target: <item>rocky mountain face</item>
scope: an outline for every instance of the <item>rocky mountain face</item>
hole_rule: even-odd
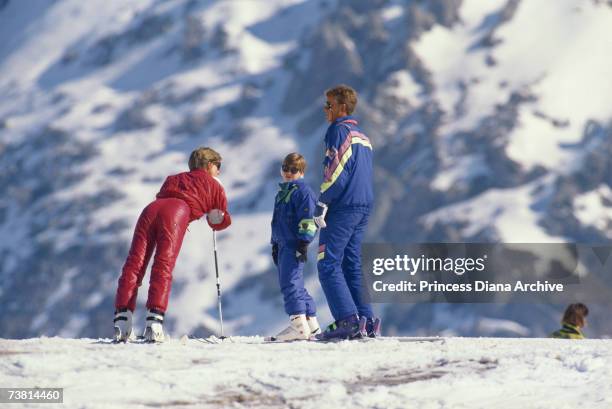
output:
[[[319,183],[324,121],[322,110],[324,89],[341,82],[359,90],[358,118],[375,146],[376,207],[370,223],[367,240],[379,242],[547,242],[570,241],[606,244],[610,238],[612,124],[608,110],[591,97],[603,85],[602,64],[612,67],[612,60],[597,61],[567,75],[568,58],[578,58],[585,47],[561,36],[540,37],[528,28],[546,6],[519,0],[292,1],[248,2],[150,1],[104,7],[104,3],[61,0],[35,12],[18,2],[0,1],[0,34],[12,36],[0,49],[0,301],[0,334],[4,337],[27,337],[41,334],[96,337],[108,335],[116,280],[128,248],[131,230],[141,208],[150,201],[166,175],[183,171],[189,151],[202,144],[216,147],[225,158],[222,177],[236,222],[220,239],[229,327],[236,333],[263,333],[281,326],[285,319],[275,276],[268,256],[269,222],[280,158],[294,149],[305,153],[310,165],[308,179],[314,187]],[[378,306],[388,333],[541,336],[554,329],[563,305],[394,304]],[[176,268],[169,320],[170,331],[208,335],[217,325],[210,253],[202,251],[210,234],[194,223]],[[555,25],[612,27],[612,8],[606,2],[564,2]],[[593,336],[612,335],[612,325],[601,318],[608,307],[594,304],[589,331]],[[312,259],[306,275],[322,311],[326,310]],[[584,43],[596,48],[599,40],[584,29]],[[568,78],[587,94],[566,91]],[[552,57],[549,49],[557,43],[567,45]],[[533,48],[538,55],[525,57]]]

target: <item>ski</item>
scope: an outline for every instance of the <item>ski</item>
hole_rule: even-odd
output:
[[[413,342],[417,343],[424,342],[445,342],[443,338],[421,337],[408,338],[402,337],[395,337],[380,336],[376,337],[358,337],[349,339],[339,338],[334,338],[325,340],[313,339],[307,340],[314,343],[329,343],[352,342],[370,342],[391,341],[395,341],[405,343]],[[303,340],[277,341],[269,341],[267,340],[263,343],[281,343],[301,341]]]
[[[192,335],[182,336],[181,341],[186,340],[193,340],[204,343],[209,344],[234,343],[232,342],[234,342],[231,337],[218,337],[214,335],[212,335],[206,338],[198,337]]]
[[[164,342],[160,342],[150,341],[146,340],[144,336],[138,336],[130,338],[126,341],[119,341],[111,340],[110,344],[160,344]]]
[[[263,343],[286,343],[303,342],[307,342],[312,341],[309,339],[301,339],[285,340],[281,340],[277,339],[274,337],[265,337]]]
[[[343,339],[339,338],[326,340],[313,340],[313,342],[330,343],[336,343],[345,341],[354,342],[366,342],[389,341],[395,341],[404,343],[411,342],[444,342],[444,338],[420,337],[409,338],[403,337],[399,337],[379,336],[377,337],[364,337],[348,339]]]

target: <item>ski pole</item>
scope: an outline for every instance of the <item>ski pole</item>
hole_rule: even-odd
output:
[[[220,322],[221,332],[221,339],[225,339],[224,332],[223,321],[222,308],[221,287],[220,283],[217,252],[216,239],[216,231],[213,230],[213,242],[214,256],[215,266],[216,278],[216,282],[218,301],[218,310]]]

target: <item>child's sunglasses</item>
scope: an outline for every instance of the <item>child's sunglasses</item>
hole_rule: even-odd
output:
[[[282,165],[282,167],[281,167],[283,172],[289,172],[292,174],[297,174],[299,171],[299,169],[295,167],[291,167],[286,165]]]

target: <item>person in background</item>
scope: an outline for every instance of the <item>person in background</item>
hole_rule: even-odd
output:
[[[279,184],[280,188],[275,198],[274,211],[271,224],[272,230],[272,259],[278,270],[279,282],[283,296],[285,312],[289,315],[290,325],[274,337],[268,339],[272,341],[305,340],[321,332],[316,316],[316,307],[313,299],[304,287],[303,267],[307,259],[308,244],[313,240],[317,230],[313,217],[315,206],[315,194],[303,179],[307,166],[304,157],[298,153],[290,153],[285,157],[281,167],[281,176],[284,182]]]
[[[565,311],[561,322],[562,328],[550,334],[552,338],[571,339],[584,339],[585,337],[581,329],[586,326],[586,318],[589,312],[587,306],[581,303],[575,303],[568,306]]]
[[[132,316],[136,306],[138,288],[142,283],[150,259],[155,251],[146,306],[147,311],[144,339],[149,342],[160,342],[164,340],[163,322],[168,303],[172,281],[172,274],[188,224],[207,213],[207,222],[213,230],[223,230],[231,224],[231,218],[227,208],[227,201],[224,189],[216,178],[220,172],[222,158],[215,150],[202,146],[191,153],[188,164],[190,171],[167,177],[154,201],[147,205],[140,215],[136,225],[130,249],[119,279],[115,302],[114,337],[115,342],[125,342],[133,338],[132,323]]]

